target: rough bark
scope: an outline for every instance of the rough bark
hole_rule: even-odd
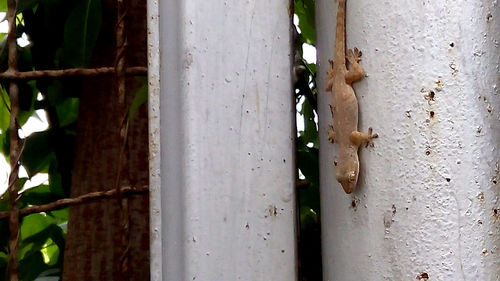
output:
[[[81,91],[80,110],[71,192],[72,197],[90,192],[113,189],[118,168],[122,167],[121,183],[133,186],[148,185],[148,147],[147,108],[143,105],[131,121],[128,133],[128,140],[122,163],[118,163],[121,148],[120,131],[122,113],[116,105],[117,97],[116,85],[113,77],[95,77],[86,79]],[[120,273],[120,258],[125,246],[121,241],[122,227],[117,199],[107,199],[96,202],[70,208],[63,272],[63,280],[124,280]],[[130,246],[128,280],[149,280],[149,237],[148,194],[131,197],[128,202],[130,213]],[[126,56],[127,66],[147,65],[146,38],[146,1],[129,1],[126,27],[128,42]],[[109,66],[114,65],[114,32],[116,17],[114,1],[106,0],[103,4],[103,26],[95,49],[92,67]],[[126,91],[126,103],[130,104],[140,84],[134,77],[127,78]]]

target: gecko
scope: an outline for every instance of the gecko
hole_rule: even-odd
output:
[[[352,84],[362,78],[365,73],[359,63],[360,62],[362,53],[356,48],[345,51],[346,45],[346,29],[345,25],[346,13],[346,0],[339,0],[336,22],[336,32],[334,46],[334,60],[329,60],[330,67],[327,73],[326,91],[331,91],[331,98],[330,109],[333,120],[333,125],[329,125],[328,136],[329,141],[338,145],[338,157],[335,164],[336,168],[336,179],[342,186],[345,192],[349,194],[353,192],[357,184],[359,169],[358,148],[364,143],[368,146],[374,138],[378,138],[378,134],[372,134],[372,130],[370,127],[367,133],[358,132],[358,102]]]

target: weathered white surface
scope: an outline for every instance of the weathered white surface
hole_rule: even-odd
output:
[[[199,0],[171,1],[160,2],[161,94],[161,144],[162,202],[163,276],[163,280],[294,280],[296,271],[295,258],[295,222],[293,134],[294,107],[290,73],[291,69],[290,19],[287,0],[272,1],[262,0],[239,1]]]
[[[162,281],[162,258],[161,203],[161,178],[160,167],[161,167],[160,142],[160,66],[159,43],[158,0],[148,0],[147,6],[148,26],[148,89],[149,93],[148,97],[149,139],[149,166],[150,176],[149,180],[150,196],[150,260],[151,274],[150,279],[154,281]]]
[[[374,148],[362,149],[360,180],[357,191],[352,195],[346,195],[335,180],[332,164],[337,147],[326,142],[326,128],[331,119],[328,107],[329,97],[323,90],[320,95],[322,230],[325,280],[424,280],[425,274],[432,280],[500,280],[499,158],[500,132],[499,63],[500,13],[497,1],[485,0],[382,1],[362,0],[347,0],[347,47],[357,46],[363,53],[363,64],[367,77],[355,85],[359,101],[361,130],[366,131],[370,125],[379,136]],[[332,57],[337,1],[319,0],[317,6],[318,42],[320,89],[324,89],[327,60]]]

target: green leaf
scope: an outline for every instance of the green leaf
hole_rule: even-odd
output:
[[[129,112],[129,117],[131,121],[139,107],[147,102],[148,97],[147,78],[143,77],[137,79],[143,82],[142,86],[138,89],[131,104]]]
[[[34,80],[27,83],[19,83],[19,102],[20,106],[19,121],[19,125],[22,126],[27,122],[27,120],[35,114],[34,104],[36,100],[37,92],[35,94],[35,89],[36,89]]]
[[[7,264],[7,260],[8,258],[7,253],[3,252],[0,252],[0,268],[3,267],[5,267]]]
[[[310,147],[308,151],[298,151],[298,167],[302,173],[310,183],[314,185],[319,186],[319,156],[318,149]]]
[[[17,0],[17,13],[33,8],[40,0]],[[7,0],[3,0],[0,2],[7,2]]]
[[[23,188],[25,184],[25,183],[30,179],[26,177],[22,177],[18,179],[18,183],[20,188]]]
[[[41,250],[42,254],[44,258],[44,262],[49,265],[54,265],[57,263],[59,256],[59,247],[49,238],[44,245],[44,246]]]
[[[39,172],[48,172],[50,165],[55,158],[53,143],[51,138],[50,131],[43,131],[34,133],[27,138],[23,154],[22,163],[26,170],[30,178],[35,174]]]
[[[57,200],[63,197],[53,193],[52,192],[50,186],[42,184],[38,186],[31,188],[22,193],[20,200],[23,204],[28,205],[37,205],[46,204]]]
[[[21,239],[26,240],[34,235],[39,233],[48,228],[55,223],[53,218],[49,216],[37,213],[33,214],[27,216],[23,218],[21,225]]]
[[[79,102],[79,98],[66,98],[63,102],[56,106],[56,111],[58,116],[59,122],[59,126],[62,127],[66,126],[73,123],[77,120],[78,116]]]
[[[3,135],[4,134],[5,134],[9,127],[10,121],[10,114],[9,110],[10,106],[10,100],[8,95],[6,91],[3,87],[0,87],[0,129]]]
[[[295,13],[299,19],[299,23],[298,25],[300,29],[304,42],[315,46],[315,5],[314,0],[294,0]]]
[[[68,221],[69,213],[69,209],[67,208],[63,208],[65,209],[61,209],[48,212],[47,214],[55,219],[56,223],[60,224],[61,223],[66,222]]]
[[[305,206],[300,209],[300,224],[301,228],[308,228],[312,225],[318,222],[318,216],[316,212],[312,209],[307,206]]]
[[[8,162],[9,149],[10,145],[9,135],[10,135],[9,131],[5,131],[7,132],[2,132],[0,135],[0,153],[2,153]]]
[[[44,262],[44,258],[41,252],[39,251],[26,256],[26,258],[22,259],[19,264],[20,274],[20,279],[27,281],[35,280],[41,273],[48,269],[49,266]]]
[[[58,105],[64,102],[64,95],[63,86],[62,82],[59,80],[53,80],[47,87],[47,96],[48,102],[52,105]]]
[[[7,12],[7,0],[1,0],[0,3],[0,12]]]
[[[309,63],[305,64],[307,69],[309,70],[310,75],[311,75],[315,76],[316,74],[316,64],[314,63]]]
[[[62,197],[69,196],[69,194],[66,194],[63,188],[62,183],[61,174],[58,168],[58,163],[61,159],[60,158],[56,161],[54,161],[50,164],[49,171],[49,175],[50,191],[55,195],[60,195],[58,196],[62,198]]]
[[[67,64],[76,67],[84,67],[88,65],[91,57],[92,52],[100,30],[102,18],[101,0],[77,0],[76,3],[65,24],[64,37],[62,56],[62,60]]]
[[[300,134],[303,136],[303,140],[307,143],[313,143],[313,144],[316,148],[318,144],[318,133],[316,125],[314,112],[312,107],[309,101],[306,99],[303,103],[301,113],[303,115],[304,121],[304,131]]]
[[[1,198],[0,196],[0,212],[7,211],[9,210],[9,205],[10,207],[9,200],[9,195],[7,191]]]

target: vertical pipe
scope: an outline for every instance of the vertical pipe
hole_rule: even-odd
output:
[[[150,196],[150,254],[151,280],[155,281],[159,281],[163,280],[162,269],[162,255],[163,251],[161,221],[161,183],[160,170],[161,166],[160,147],[160,78],[159,80],[160,64],[159,45],[160,41],[159,30],[159,21],[158,17],[159,9],[157,0],[148,0],[147,4],[148,32],[148,97],[149,153],[149,166],[150,176],[149,180]]]
[[[169,0],[160,3],[161,101],[162,243],[164,243],[164,280],[296,280],[294,179],[295,175],[293,144],[294,140],[294,111],[291,75],[291,22],[289,0],[217,1],[179,1]]]
[[[500,50],[498,46],[500,11],[498,3],[486,0],[468,1],[380,1],[360,0],[347,2],[347,48],[358,47],[363,53],[361,64],[365,68],[366,77],[354,85],[359,102],[360,131],[366,131],[369,126],[379,135],[372,148],[362,148],[360,152],[360,175],[358,187],[352,195],[346,195],[335,179],[333,163],[338,152],[336,146],[328,143],[326,131],[331,120],[328,106],[329,94],[323,91],[328,63],[333,49],[336,5],[333,0],[321,0],[317,2],[317,15],[319,78],[320,159],[324,280],[497,280],[500,275],[499,165],[500,153],[499,90],[498,69]]]

